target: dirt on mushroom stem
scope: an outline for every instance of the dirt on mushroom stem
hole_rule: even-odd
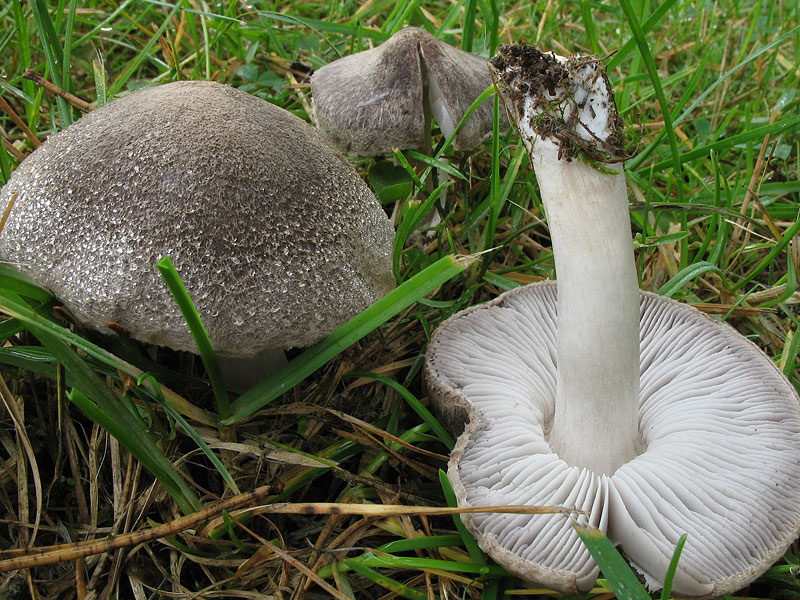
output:
[[[610,110],[612,134],[604,140],[595,139],[595,143],[588,142],[578,134],[576,125],[581,125],[583,130],[591,134],[591,130],[578,120],[578,110],[568,110],[568,121],[554,115],[566,112],[561,108],[565,103],[572,104],[577,109],[583,109],[586,105],[575,100],[574,95],[563,94],[559,97],[557,89],[566,90],[575,86],[574,74],[585,67],[595,68],[595,76],[592,83],[604,72],[600,59],[595,56],[572,56],[563,61],[558,59],[553,52],[544,53],[532,46],[514,45],[504,45],[490,61],[495,85],[509,84],[505,93],[517,107],[517,112],[521,114],[524,101],[533,97],[540,114],[530,121],[531,128],[544,139],[553,138],[559,143],[559,159],[571,160],[575,158],[587,161],[595,166],[623,161],[630,157],[625,153],[625,132],[622,119],[614,108]],[[608,87],[608,97],[613,100],[613,91]]]

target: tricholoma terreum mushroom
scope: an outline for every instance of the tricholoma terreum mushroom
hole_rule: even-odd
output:
[[[2,207],[17,197],[0,239],[0,257],[53,291],[80,320],[98,330],[109,332],[105,324],[115,321],[140,340],[181,350],[197,351],[189,330],[155,266],[164,255],[172,259],[197,307],[217,352],[224,357],[246,357],[272,350],[311,345],[390,290],[394,284],[391,263],[393,232],[389,219],[353,168],[314,128],[279,107],[223,84],[197,81],[172,83],[135,92],[93,111],[47,141],[20,165],[0,193]]]
[[[434,119],[445,136],[451,135],[469,107],[491,83],[487,61],[483,58],[450,46],[422,29],[407,28],[399,31],[378,47],[340,58],[317,70],[311,79],[314,119],[317,126],[343,153],[356,156],[374,156],[391,153],[393,148],[430,151],[430,118]],[[484,102],[470,117],[456,135],[453,147],[458,151],[474,150],[492,130],[492,110],[490,102]]]
[[[800,526],[800,411],[796,390],[767,356],[734,330],[685,305],[637,289],[624,175],[619,160],[621,126],[607,77],[599,61],[591,57],[561,58],[527,46],[504,47],[492,63],[495,78],[534,165],[549,223],[558,280],[515,289],[482,306],[473,307],[450,318],[436,330],[426,356],[425,381],[439,412],[456,427],[466,425],[450,459],[449,476],[461,505],[554,504],[580,509],[587,523],[603,530],[623,551],[651,588],[661,587],[673,551],[682,533],[689,533],[672,589],[680,597],[716,596],[740,589],[764,572],[797,537]],[[571,516],[465,515],[465,522],[488,554],[518,576],[570,593],[589,590],[598,575],[598,567],[574,531]]]

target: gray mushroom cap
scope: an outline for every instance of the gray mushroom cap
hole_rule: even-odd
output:
[[[48,288],[84,323],[104,332],[109,321],[122,325],[137,339],[182,350],[197,351],[189,331],[155,266],[164,255],[172,259],[197,307],[218,353],[230,356],[249,356],[265,350],[311,345],[393,288],[391,254],[394,232],[387,216],[353,168],[315,129],[279,107],[228,86],[210,82],[178,82],[138,91],[97,109],[53,137],[22,162],[0,193],[0,206],[17,197],[0,239],[0,257]]]
[[[423,149],[427,135],[425,109],[430,110],[444,132],[453,130],[472,103],[491,83],[487,61],[480,57],[454,48],[421,29],[407,28],[398,32],[378,47],[340,58],[317,70],[311,78],[314,119],[319,129],[344,153],[357,156],[373,156],[390,153],[393,148]],[[453,147],[458,151],[476,149],[492,130],[492,110],[490,102],[484,102],[458,132]]]
[[[437,411],[456,429],[467,424],[451,456],[448,474],[461,505],[524,504],[563,505],[585,511],[584,521],[601,529],[619,546],[652,587],[661,587],[674,548],[683,533],[689,533],[674,582],[674,594],[683,597],[716,596],[737,590],[756,578],[778,559],[800,531],[800,411],[797,392],[767,356],[732,329],[689,307],[651,293],[641,292],[639,436],[642,452],[609,477],[567,464],[549,448],[548,433],[554,414],[556,370],[556,283],[548,282],[511,290],[488,304],[468,309],[450,318],[435,331],[426,357],[425,381]],[[476,514],[462,517],[484,550],[503,566],[523,578],[570,593],[591,588],[599,569],[574,531],[571,517]]]

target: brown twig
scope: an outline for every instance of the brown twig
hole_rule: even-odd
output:
[[[444,516],[458,514],[492,513],[513,514],[578,514],[583,511],[559,506],[515,505],[448,507],[335,503],[317,502],[319,503],[277,503],[246,508],[230,513],[231,519],[243,514],[253,515],[278,514],[315,515],[356,515],[383,518],[404,515]],[[222,525],[223,521],[222,517],[217,517],[206,526],[206,531],[210,531]],[[2,571],[2,562],[0,562],[0,571]]]
[[[22,162],[25,158],[25,155],[16,148],[9,140],[2,136],[2,142],[6,149],[18,162]]]
[[[29,67],[23,72],[23,77],[32,81],[43,88],[50,93],[61,97],[68,101],[72,106],[83,112],[89,112],[95,109],[91,104],[48,81],[41,75]]]
[[[0,96],[0,107],[28,137],[35,146],[40,146],[42,142],[28,126],[25,122],[2,96]]]
[[[770,311],[770,309],[746,306],[737,306],[729,304],[711,303],[687,303],[706,314],[718,314],[729,315],[735,317],[753,317]],[[748,302],[751,302],[752,294],[748,298]]]
[[[275,485],[265,485],[251,491],[237,495],[196,512],[158,526],[117,536],[110,539],[95,540],[35,548],[11,550],[0,552],[0,556],[10,557],[0,561],[0,572],[56,564],[61,562],[102,553],[171,535],[204,522],[224,511],[239,508],[268,495],[279,492]]]
[[[18,196],[19,192],[14,192],[9,200],[0,217],[0,233],[4,229],[5,225]]]

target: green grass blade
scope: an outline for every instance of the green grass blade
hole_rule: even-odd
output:
[[[351,600],[357,600],[357,598],[350,582],[346,574],[346,569],[341,567],[340,561],[334,560],[331,562],[332,574],[336,583],[337,587],[345,596]]]
[[[408,150],[404,153],[409,157],[419,162],[446,173],[454,177],[466,181],[467,177],[457,169],[450,164],[413,150]]]
[[[785,346],[782,358],[784,362],[783,368],[783,372],[786,377],[797,385],[794,374],[797,364],[797,357],[800,350],[800,328],[795,328],[791,338],[791,343]]]
[[[696,90],[699,82],[706,72],[706,66],[713,52],[714,48],[710,47],[699,61],[690,80],[686,83],[686,87],[672,111],[673,125],[677,127],[678,119],[683,108],[690,99]],[[626,162],[627,169],[635,169],[645,161],[654,152],[662,146],[663,140],[666,135],[666,130],[662,129],[649,145],[639,152],[631,160]]]
[[[441,535],[437,536],[429,536],[397,540],[379,546],[376,551],[387,553],[394,553],[452,546],[460,546],[462,543],[461,537],[457,535]]]
[[[721,267],[726,253],[726,249],[732,228],[732,219],[721,218],[715,231],[714,246],[709,254],[708,261]],[[712,151],[710,154],[712,167],[715,173],[715,177],[718,181],[717,189],[720,193],[714,197],[715,206],[721,206],[722,202],[721,198],[724,191],[725,203],[725,208],[732,211],[734,200],[734,195],[727,179],[723,176],[717,153]]]
[[[750,273],[730,288],[733,291],[738,290],[749,282],[765,269],[770,266],[778,255],[800,231],[800,219],[798,219],[785,231],[780,241],[772,247],[768,253]]]
[[[416,11],[420,3],[420,0],[408,0],[404,3],[399,1],[395,6],[400,7],[404,9],[398,12],[395,19],[387,21],[387,23],[384,27],[384,31],[393,35],[407,24],[413,12]]]
[[[30,4],[39,33],[39,35],[50,73],[57,84],[61,84],[61,75],[62,71],[61,66],[63,62],[63,53],[55,27],[48,11],[47,3],[42,0],[32,0]]]
[[[45,329],[34,326],[30,330],[75,379],[76,386],[85,391],[85,394],[74,388],[69,396],[92,418],[118,439],[162,484],[178,504],[182,512],[186,514],[200,509],[200,503],[184,479],[158,449],[155,440],[143,429],[139,420],[124,404],[70,347]]]
[[[444,189],[453,185],[453,181],[446,181],[441,184],[427,197],[423,203],[415,208],[408,203],[406,204],[407,210],[401,213],[402,220],[398,224],[393,247],[393,271],[396,279],[400,281],[401,273],[401,259],[408,239],[423,219],[431,210],[435,210],[433,205],[441,195]]]
[[[719,227],[720,215],[715,213],[711,217],[710,224],[706,231],[706,234],[700,246],[696,252],[694,257],[699,258],[705,256],[712,241],[716,242],[719,238]],[[720,172],[718,163],[716,159],[716,153],[712,153],[711,158],[712,168],[714,176],[713,189],[713,204],[715,208],[720,207],[721,193]],[[724,243],[724,237],[721,241]]]
[[[343,36],[355,38],[359,36],[373,40],[377,43],[381,43],[387,40],[390,36],[390,34],[375,29],[343,23],[338,23],[268,11],[259,11],[258,15],[265,18],[294,25],[298,25],[310,28],[321,35],[322,32],[331,33]]]
[[[466,528],[458,514],[454,514],[452,518],[459,533],[464,546],[475,564],[482,565],[488,567],[487,561],[476,540]],[[448,506],[457,508],[458,504],[454,492],[445,472],[439,469],[439,480]]]
[[[104,349],[90,342],[73,332],[49,320],[46,315],[40,313],[38,307],[35,311],[15,293],[4,290],[0,287],[0,311],[17,320],[31,330],[42,330],[54,336],[62,341],[79,349],[114,370],[118,370],[135,379],[142,375],[142,370],[116,356]],[[201,423],[213,426],[217,425],[217,419],[205,411],[197,408],[173,392],[165,395],[166,401],[174,408],[183,414],[191,417]]]
[[[488,55],[492,56],[496,53],[499,43],[499,33],[500,29],[499,24],[499,11],[497,3],[497,0],[489,0],[489,5],[491,16],[489,27],[489,50]]]
[[[502,203],[500,193],[500,166],[499,123],[500,107],[499,96],[495,94],[493,106],[493,125],[491,142],[492,154],[492,165],[490,185],[488,217],[484,235],[483,245],[481,250],[491,248],[494,244],[496,233],[497,224],[502,207]],[[483,261],[488,263],[488,257]]]
[[[673,553],[666,575],[660,598],[662,600],[669,600],[671,595],[672,585],[682,551],[688,536],[688,534],[683,534],[679,540]]]
[[[159,403],[171,418],[179,424],[181,428],[196,444],[220,474],[223,479],[228,485],[234,494],[240,494],[239,489],[229,472],[206,442],[202,438],[195,428],[190,425],[183,416],[165,402],[160,389],[160,385],[154,376],[148,373],[143,373],[137,380],[137,385],[142,385],[145,379],[149,379],[151,389],[155,390],[155,396]]]
[[[495,93],[494,84],[490,85],[475,99],[459,121],[456,127],[441,146],[433,158],[438,159],[451,149],[454,140],[460,130],[475,111],[489,98]]]
[[[172,21],[181,9],[183,4],[182,0],[178,0],[172,9],[164,19],[158,29],[155,31],[150,39],[138,53],[134,59],[130,61],[125,69],[114,81],[109,87],[107,91],[108,98],[112,98],[117,95],[128,82],[141,65],[148,57],[151,51]]]
[[[209,377],[215,398],[219,418],[224,419],[230,416],[231,409],[227,389],[224,382],[222,371],[206,329],[194,304],[169,257],[163,257],[156,265],[185,320],[189,328]]]
[[[107,76],[104,59],[100,51],[96,49],[95,53],[95,57],[92,62],[92,67],[95,86],[96,105],[99,107],[107,103]]]
[[[651,600],[649,595],[627,563],[611,542],[599,529],[575,526],[576,531],[598,564],[603,574],[617,597],[626,600]]]
[[[500,206],[504,206],[514,186],[520,184],[517,178],[521,165],[528,155],[523,144],[518,144],[514,154],[507,166],[499,193],[499,197],[495,200]],[[491,194],[473,209],[471,216],[473,221],[478,221],[487,216],[490,210],[495,205]]]
[[[70,92],[74,91],[74,87],[72,83],[71,74],[71,44],[73,35],[75,14],[77,4],[77,0],[71,0],[67,12],[67,18],[65,26],[64,39],[62,53],[62,68],[60,78],[63,89]]]
[[[14,19],[16,30],[17,47],[19,55],[19,62],[23,65],[28,66],[32,65],[30,43],[27,22],[20,0],[12,0],[11,5],[14,15]],[[25,106],[28,124],[32,130],[36,130],[39,120],[39,114],[38,107],[32,102],[26,102]],[[21,83],[24,94],[29,98],[33,98],[36,94],[36,90],[34,82],[24,78]]]
[[[0,288],[13,292],[20,295],[43,303],[49,301],[53,298],[53,294],[48,290],[40,286],[26,275],[6,265],[0,264]]]
[[[109,27],[110,24],[114,23],[118,16],[126,10],[129,5],[140,0],[127,0],[114,7],[113,11],[107,13],[103,13],[104,19],[96,23],[86,32],[80,37],[72,43],[72,48],[74,49],[91,40],[103,29]]]
[[[464,20],[462,32],[461,49],[466,52],[472,52],[473,43],[475,34],[475,23],[477,8],[477,0],[466,0],[466,4],[464,14]]]
[[[481,596],[481,600],[502,600],[505,598],[504,589],[504,578],[500,577],[495,577],[485,581],[484,584]]]
[[[717,141],[680,154],[678,160],[682,163],[691,162],[708,155],[713,151],[717,153],[723,150],[754,140],[762,140],[768,135],[774,135],[784,133],[800,124],[800,115],[795,115],[770,124],[758,127],[753,127],[742,133],[725,137]],[[655,163],[652,169],[659,171],[674,164],[673,158]]]
[[[581,16],[589,45],[593,54],[600,56],[601,52],[598,41],[596,29],[591,11],[591,0],[580,0]]]
[[[504,568],[496,565],[476,564],[471,562],[413,557],[406,557],[378,555],[367,552],[365,555],[351,560],[358,565],[377,568],[441,570],[451,572],[462,572],[476,574],[483,576],[490,575],[500,576],[509,574]]]
[[[376,584],[384,588],[401,597],[411,600],[428,600],[428,594],[414,589],[394,579],[384,575],[373,569],[363,565],[358,561],[351,559],[345,559],[339,563],[349,568]]]
[[[109,414],[105,406],[99,406],[75,387],[67,395],[71,402],[80,408],[83,412],[107,431],[125,447],[149,472],[153,474],[176,502],[184,515],[201,509],[201,504],[188,486],[184,478],[177,472],[169,461],[159,452],[155,441],[147,436],[145,432],[129,418],[130,414]]]
[[[51,379],[55,379],[58,375],[56,371],[55,359],[50,352],[39,346],[9,346],[7,347],[0,347],[0,363],[16,367],[32,373],[39,374]],[[70,380],[69,374],[67,374],[67,385],[74,388],[74,382]]]
[[[670,10],[677,0],[666,0],[660,3],[650,16],[645,21],[641,26],[642,33],[646,34],[652,30],[661,20],[664,15]],[[615,53],[605,66],[609,72],[616,68],[630,53],[637,44],[635,37],[631,36]]]
[[[715,82],[694,99],[691,103],[676,120],[676,123],[680,123],[693,112],[695,108],[702,104],[713,91],[727,80],[734,74],[751,62],[757,59],[774,48],[782,45],[788,40],[795,40],[800,32],[800,26],[796,26],[787,32],[774,39],[769,43],[755,51],[746,58],[721,75]]]
[[[396,437],[405,442],[412,445],[423,441],[431,441],[436,439],[426,433],[430,427],[425,423],[420,423]],[[363,467],[363,471],[371,474],[375,474],[381,466],[387,462],[392,456],[389,452],[384,450],[375,454],[366,466]],[[395,441],[387,440],[387,447],[395,451],[400,451],[403,447]]]
[[[393,151],[394,158],[397,162],[406,172],[414,184],[418,188],[423,188],[424,186],[422,181],[416,173],[413,166],[411,164],[400,149],[396,148]]]
[[[237,423],[263,407],[299,383],[334,357],[391,318],[465,269],[468,259],[451,256],[445,256],[399,286],[311,348],[238,398],[232,405],[232,415],[222,423],[229,424]]]
[[[786,119],[780,122],[764,126],[760,128],[746,128],[745,132],[731,136],[724,136],[718,141],[709,145],[698,147],[681,155],[681,162],[689,162],[706,155],[711,150],[719,151],[753,139],[761,140],[766,135],[782,131],[797,124],[800,120],[796,117]],[[773,48],[782,44],[788,39],[795,39],[800,31],[799,25],[751,54],[745,59],[724,73],[712,84],[699,94],[683,112],[673,119],[673,125],[677,125],[693,114],[695,109],[718,87],[730,79],[735,73]],[[625,164],[630,169],[637,169],[659,144],[666,132],[659,134],[650,146]],[[658,171],[670,165],[672,159],[656,163],[655,168]],[[687,99],[682,98],[679,106],[683,105]],[[696,85],[696,79],[693,77],[692,86]],[[732,111],[731,116],[737,113]]]
[[[620,4],[640,52],[660,108],[669,145],[673,170],[678,194],[678,201],[683,203],[683,182],[680,155],[671,114],[661,83],[660,76],[647,42],[644,31],[633,8],[630,0],[620,0]]]
[[[209,81],[212,77],[211,60],[211,46],[209,43],[210,35],[209,37],[208,21],[209,17],[216,18],[215,16],[208,13],[208,7],[206,2],[202,0],[201,5],[205,10],[205,14],[201,12],[199,15],[204,42],[203,47],[204,47],[203,54],[204,78]]]
[[[702,261],[692,264],[682,269],[660,288],[656,292],[657,294],[671,298],[688,282],[705,273],[710,272],[715,272],[723,276],[721,269],[712,263],[705,261]]]
[[[482,279],[488,283],[497,287],[502,291],[507,291],[521,286],[522,284],[519,283],[495,273],[491,272],[485,272]]]
[[[765,302],[759,304],[760,307],[767,308],[780,304],[788,300],[798,289],[797,267],[792,252],[786,252],[787,266],[785,280],[785,290],[781,295],[773,300]]]
[[[0,140],[0,186],[5,185],[11,174],[11,160],[4,144]]]
[[[437,536],[427,536],[405,539],[396,540],[382,545],[375,549],[376,552],[384,553],[388,554],[453,546],[459,546],[462,544],[461,537],[457,535],[441,535]],[[328,578],[333,575],[331,566],[329,565],[319,569],[318,573],[319,577]],[[360,562],[375,555],[371,552],[367,551],[361,555],[351,559]]]
[[[455,443],[452,437],[435,417],[411,392],[398,382],[385,376],[376,373],[368,372],[352,372],[343,376],[349,378],[358,378],[363,377],[373,379],[382,383],[394,389],[429,427],[446,448],[451,451]]]
[[[63,87],[61,79],[63,59],[63,51],[55,27],[49,14],[47,4],[42,0],[33,0],[30,4],[38,31],[49,72],[55,84]],[[73,122],[71,108],[64,98],[56,95],[55,102],[58,107],[62,129]]]
[[[249,551],[235,532],[234,524],[230,517],[229,513],[226,511],[222,511],[223,525],[228,536],[228,537],[239,551],[247,554]]]

